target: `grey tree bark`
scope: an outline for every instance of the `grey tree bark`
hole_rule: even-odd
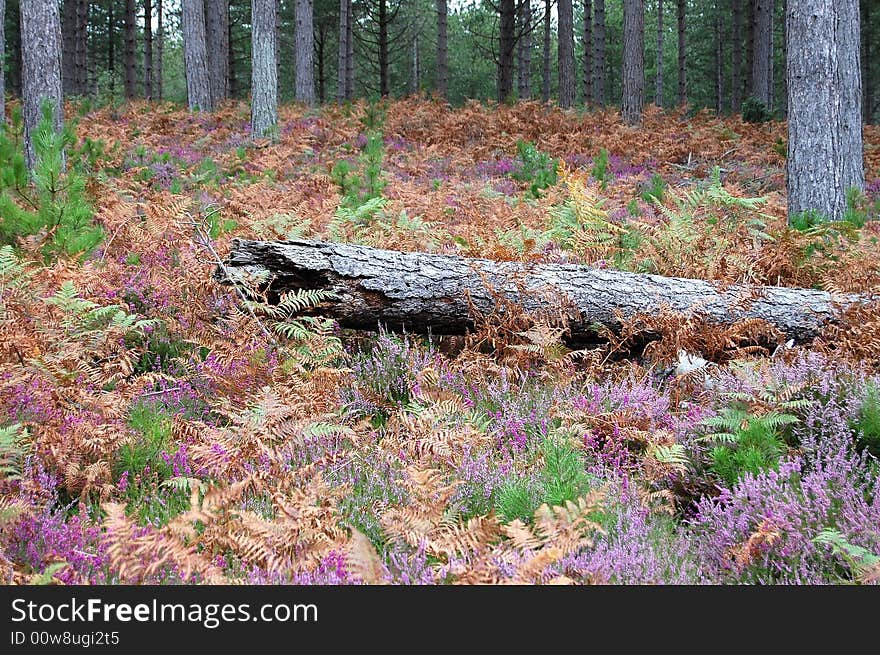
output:
[[[24,141],[26,164],[32,170],[36,162],[33,136],[41,120],[43,103],[48,102],[52,105],[55,129],[61,131],[63,124],[63,106],[61,60],[62,47],[59,6],[55,0],[21,0],[22,87],[23,97]]]
[[[352,99],[353,91],[349,84],[349,60],[351,48],[351,0],[340,0],[339,44],[339,48],[337,82],[337,101],[342,102]]]
[[[644,105],[645,85],[644,50],[644,0],[624,0],[624,28],[622,117],[625,122],[632,125],[640,123],[642,111]]]
[[[686,71],[686,0],[678,0],[677,7],[678,50],[678,105],[681,106],[687,104]]]
[[[498,81],[497,96],[499,102],[505,102],[513,96],[514,73],[516,49],[516,0],[499,0],[499,43],[498,66]]]
[[[771,0],[756,0],[754,7],[754,48],[752,66],[752,86],[751,95],[769,108],[772,104],[772,93],[770,69],[772,48],[772,25],[773,17]]]
[[[204,7],[203,0],[181,0],[182,11],[181,24],[183,35],[183,43],[188,103],[190,111],[213,111],[215,107],[210,81],[207,58]]]
[[[448,96],[448,13],[447,0],[436,0],[437,20],[437,25],[436,84],[437,91],[445,100]]]
[[[558,12],[558,57],[559,79],[559,106],[567,109],[575,104],[575,81],[574,74],[575,66],[574,43],[574,28],[572,0],[558,0],[557,8]]]
[[[129,99],[136,97],[137,93],[136,54],[136,4],[135,0],[125,0],[124,13],[124,51],[123,55],[124,73],[124,87],[125,97]]]
[[[640,274],[568,264],[527,264],[412,252],[406,253],[355,245],[300,240],[273,242],[234,239],[229,257],[214,273],[222,282],[241,281],[264,275],[270,298],[299,289],[320,289],[333,292],[336,296],[313,311],[335,319],[344,327],[373,330],[381,323],[392,329],[445,334],[460,334],[473,327],[467,299],[485,316],[498,309],[496,294],[515,302],[529,312],[568,310],[572,341],[595,339],[597,323],[615,330],[625,320],[639,314],[653,314],[665,306],[674,311],[701,315],[711,322],[725,325],[747,319],[763,319],[790,338],[807,340],[837,316],[834,301],[844,305],[863,299],[858,296],[835,297],[820,290],[739,285],[720,287],[708,281]]]
[[[593,31],[592,27],[593,13],[592,0],[584,0],[583,27],[583,98],[584,104],[589,104],[592,100],[592,83]]]
[[[151,100],[153,95],[153,48],[152,25],[152,0],[144,0],[144,21],[143,25],[144,43],[144,95],[147,100]]]
[[[76,6],[79,0],[63,0],[61,8],[62,36],[62,87],[65,95],[73,94],[75,85],[74,81],[76,24]]]
[[[229,28],[229,0],[205,0],[205,14],[206,48],[210,86],[213,101],[217,103],[228,97]]]
[[[156,76],[156,98],[162,102],[164,89],[163,82],[163,77],[164,71],[163,66],[164,44],[164,23],[163,0],[156,0],[157,24],[156,55],[155,78]]]
[[[731,38],[732,44],[731,95],[731,110],[736,113],[741,112],[743,86],[742,71],[743,48],[742,47],[742,22],[743,18],[742,9],[742,0],[731,0],[732,20],[732,34]]]
[[[715,46],[714,51],[715,85],[715,107],[716,115],[721,115],[723,111],[724,91],[723,47],[721,19],[721,12],[719,4],[719,0],[715,0],[714,5],[714,28]]]
[[[875,55],[875,47],[872,20],[872,2],[861,2],[860,6],[861,16],[861,54],[863,97],[863,120],[867,123],[872,123],[875,103],[874,98],[875,92],[874,88],[875,84],[873,64]]]
[[[5,79],[5,66],[0,65],[0,127],[6,124],[5,101],[6,84]],[[0,53],[5,54],[6,43],[5,36],[5,0],[0,0]]]
[[[594,4],[595,36],[595,52],[593,64],[593,79],[592,83],[593,103],[603,107],[606,103],[605,74],[606,43],[605,18],[605,0],[595,0]]]
[[[411,95],[419,92],[421,75],[420,64],[419,37],[419,33],[415,32],[412,37],[412,50],[411,67],[410,90]]]
[[[663,52],[664,36],[663,13],[663,0],[657,0],[657,27],[656,50],[656,67],[655,90],[655,104],[659,107],[663,107],[664,103],[663,76]]]
[[[252,118],[251,122],[253,135],[259,137],[273,136],[277,126],[277,71],[275,55],[276,19],[276,7],[275,0],[252,0]]]
[[[531,0],[519,0],[518,14],[519,34],[521,35],[518,44],[517,66],[518,80],[518,99],[529,99],[531,95],[531,51],[532,47],[531,34],[531,24],[532,20],[531,7]]]
[[[543,35],[542,58],[542,102],[547,103],[550,99],[552,82],[551,55],[551,0],[544,0]]]
[[[297,101],[310,105],[315,104],[314,56],[313,1],[314,0],[296,0],[295,5],[295,97]]]
[[[832,3],[821,0],[788,0],[786,17],[788,46],[787,53],[789,133],[787,162],[789,215],[808,210],[815,210],[832,220],[841,220],[846,210],[846,193],[849,188],[864,189],[863,149],[861,121],[861,94],[859,54],[859,0],[842,0]]]

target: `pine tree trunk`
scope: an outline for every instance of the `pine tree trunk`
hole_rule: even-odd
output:
[[[769,108],[772,102],[771,98],[770,73],[769,68],[771,53],[772,29],[772,9],[770,0],[756,0],[754,10],[754,46],[752,66],[752,90],[751,95],[765,106]]]
[[[519,16],[519,31],[521,35],[518,46],[518,97],[523,100],[529,99],[531,95],[531,53],[532,45],[530,28],[532,19],[530,0],[520,0],[518,12]]]
[[[583,31],[583,98],[584,104],[590,104],[592,101],[592,80],[593,34],[592,25],[593,15],[592,0],[584,0]]]
[[[228,63],[227,67],[228,73],[228,97],[233,98],[238,97],[239,89],[239,83],[236,68],[236,57],[235,50],[233,46],[233,42],[232,21],[229,21],[228,28]]]
[[[61,60],[62,78],[62,87],[65,95],[71,95],[75,93],[75,52],[76,30],[76,6],[79,0],[63,0],[61,8],[61,16],[62,56]]]
[[[596,105],[604,106],[606,103],[605,75],[606,57],[605,0],[595,0],[594,5],[595,27],[595,53],[593,65],[593,80],[592,85],[593,97],[593,101]]]
[[[389,63],[389,52],[388,21],[387,0],[378,0],[378,21],[379,25],[378,46],[378,52],[380,79],[380,95],[384,97],[389,95],[390,91],[389,73],[388,69]]]
[[[229,32],[229,0],[205,0],[206,48],[212,99],[216,104],[228,97]]]
[[[146,100],[151,100],[153,96],[153,49],[152,26],[152,4],[151,0],[144,0],[144,27],[143,31],[144,35],[144,92]]]
[[[448,99],[448,13],[447,0],[436,0],[437,18],[437,43],[436,68],[437,72],[436,85],[437,91],[443,99]]]
[[[861,91],[859,69],[859,15],[858,0],[842,0],[832,3],[821,0],[788,0],[786,17],[788,45],[787,54],[789,130],[787,165],[789,215],[808,210],[818,211],[830,220],[841,220],[846,210],[846,193],[849,188],[864,188],[863,153],[861,119]]]
[[[252,134],[257,137],[273,136],[277,126],[277,71],[275,54],[276,50],[276,0],[252,0],[252,121]]]
[[[155,73],[156,81],[156,96],[157,100],[162,101],[164,88],[163,81],[164,69],[163,65],[164,47],[164,23],[163,0],[156,0],[157,24],[156,57]]]
[[[204,6],[203,0],[181,0],[182,11],[181,24],[183,35],[183,43],[188,104],[190,111],[213,111],[215,106],[211,88],[207,57]]]
[[[109,77],[110,91],[111,96],[115,94],[115,84],[116,80],[115,69],[115,34],[116,20],[114,14],[114,1],[108,2],[107,27],[107,47],[106,60]]]
[[[731,0],[733,21],[732,24],[732,48],[731,111],[738,114],[741,110],[742,100],[742,87],[743,83],[742,74],[742,59],[743,55],[742,46],[742,4],[743,0]]]
[[[640,124],[642,111],[644,105],[645,83],[644,54],[644,0],[624,0],[624,28],[622,117],[625,122],[631,125]]]
[[[340,8],[339,37],[338,42],[339,46],[338,59],[337,86],[337,101],[341,103],[349,99],[347,83],[348,36],[349,12],[349,0],[340,0]]]
[[[552,73],[551,64],[551,8],[552,4],[551,0],[544,0],[543,38],[542,59],[542,101],[545,103],[549,102],[551,93],[551,77]]]
[[[516,39],[516,0],[500,0],[500,25],[498,78],[498,102],[507,102],[513,95],[513,91]]]
[[[325,61],[326,29],[323,21],[318,24],[318,32],[315,44],[317,63],[317,85],[318,99],[319,103],[324,104],[326,100],[326,84]]]
[[[416,94],[419,92],[420,84],[420,72],[419,49],[419,36],[417,31],[413,36],[412,41],[411,77],[410,84],[410,94]]]
[[[347,0],[347,14],[348,14],[346,43],[347,47],[345,76],[346,80],[346,98],[353,99],[355,94],[354,81],[355,60],[354,47],[354,38],[353,34],[355,18],[354,19],[353,0]]]
[[[295,97],[297,101],[310,105],[315,104],[314,60],[313,0],[296,0],[295,5]]]
[[[5,97],[6,89],[5,70],[5,66],[0,65],[0,128],[6,124]],[[6,49],[5,28],[5,19],[6,15],[5,8],[5,0],[0,0],[0,53],[5,54]]]
[[[747,6],[746,19],[747,32],[746,37],[746,76],[744,97],[747,98],[753,95],[753,77],[755,41],[755,5],[757,0],[744,0]]]
[[[127,99],[136,98],[137,92],[136,59],[136,4],[135,0],[125,0],[124,27],[124,91]]]
[[[683,107],[687,102],[686,61],[686,0],[678,0],[677,7],[678,50],[678,105]]]
[[[574,71],[575,67],[572,0],[558,0],[558,56],[559,78],[559,104],[563,109],[573,106],[575,99],[575,88]]]
[[[861,15],[861,45],[862,49],[861,56],[863,92],[863,119],[865,123],[873,123],[874,119],[875,93],[875,86],[874,73],[872,64],[875,56],[875,46],[872,25],[872,2],[862,2],[860,7]]]
[[[75,63],[74,68],[76,93],[79,95],[87,95],[89,91],[88,60],[88,36],[89,14],[90,9],[89,4],[86,0],[77,0],[76,11]]]
[[[663,0],[657,0],[657,29],[656,52],[656,68],[655,91],[655,104],[659,107],[663,107],[664,103],[663,76],[664,27],[663,22]]]
[[[63,125],[63,106],[61,60],[62,45],[59,6],[55,0],[21,0],[20,4],[24,135],[25,158],[28,169],[33,169],[36,162],[33,136],[42,118],[42,106],[47,102],[52,106],[55,129],[60,132]]]
[[[721,12],[719,5],[719,1],[715,0],[714,7],[714,31],[715,43],[714,56],[715,78],[715,107],[716,115],[721,115],[723,111],[724,90],[723,69],[723,63],[722,59],[723,55],[722,45]]]

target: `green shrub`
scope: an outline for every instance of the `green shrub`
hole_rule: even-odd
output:
[[[880,390],[874,382],[868,382],[867,387],[867,392],[852,426],[856,435],[857,443],[860,448],[865,448],[874,456],[880,458]]]
[[[609,161],[608,151],[603,147],[593,159],[593,166],[591,170],[591,176],[600,183],[600,188],[603,190],[607,189],[607,185],[611,178],[611,174],[608,167]]]
[[[742,103],[742,115],[744,122],[753,123],[764,123],[773,119],[773,114],[763,102],[753,97],[749,97]]]
[[[518,155],[520,160],[520,168],[511,174],[514,179],[529,183],[529,196],[533,198],[539,198],[543,190],[556,184],[557,178],[558,160],[539,150],[534,144],[520,140],[517,144]]]

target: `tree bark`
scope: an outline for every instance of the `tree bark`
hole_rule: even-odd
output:
[[[155,78],[156,76],[156,96],[157,100],[162,101],[164,88],[163,81],[164,68],[163,67],[164,43],[164,23],[163,0],[156,0],[157,24],[156,55]]]
[[[448,99],[448,13],[447,0],[436,0],[437,18],[437,42],[436,69],[437,73],[436,84],[437,91],[443,99]]]
[[[551,63],[551,0],[544,0],[543,34],[542,61],[542,102],[546,103],[550,101],[552,81],[551,78],[552,74]]]
[[[295,5],[295,97],[297,101],[310,105],[315,104],[314,58],[313,0],[296,0]]]
[[[531,34],[531,25],[532,17],[530,0],[519,0],[518,18],[520,38],[518,44],[517,68],[518,74],[518,97],[522,100],[531,98],[531,51],[532,47]]]
[[[558,12],[558,59],[559,81],[559,105],[563,108],[570,108],[575,102],[575,91],[574,70],[575,66],[572,0],[558,0],[557,8]]]
[[[715,105],[716,115],[721,115],[723,110],[724,91],[723,68],[723,63],[722,58],[723,54],[722,45],[721,10],[719,4],[719,0],[715,0],[714,7],[714,34],[715,40],[714,57],[715,79]]]
[[[153,49],[152,26],[152,4],[151,0],[144,0],[144,27],[143,31],[144,35],[144,95],[147,100],[151,100],[153,95]]]
[[[376,0],[378,4],[378,60],[380,80],[380,96],[385,97],[390,94],[389,69],[389,56],[388,15],[387,0]]]
[[[597,105],[602,106],[606,105],[605,73],[606,57],[605,0],[595,0],[594,4],[595,36],[595,53],[593,65],[593,80],[592,84],[593,102]]]
[[[130,99],[135,98],[137,94],[136,55],[136,4],[135,0],[125,0],[124,23],[124,86],[125,98]]]
[[[743,55],[742,46],[742,0],[731,0],[733,21],[732,24],[732,63],[731,96],[731,110],[736,113],[741,112],[743,86],[742,73],[742,59]]]
[[[789,215],[813,209],[831,220],[841,220],[846,210],[846,191],[851,188],[864,189],[864,181],[859,60],[858,0],[848,0],[830,3],[824,0],[788,0],[786,17],[788,45],[787,52],[789,129],[787,166]]]
[[[75,94],[75,74],[74,70],[75,62],[76,18],[76,6],[79,0],[63,0],[61,10],[62,59],[61,63],[62,71],[62,88],[65,95]]]
[[[593,31],[592,27],[593,13],[592,0],[584,0],[583,31],[583,98],[584,104],[590,104],[592,101],[592,65]]]
[[[208,67],[206,43],[206,32],[203,0],[181,0],[182,10],[181,24],[183,33],[183,43],[188,103],[190,111],[213,111],[215,107],[211,86]]]
[[[0,128],[6,124],[5,97],[6,90],[5,71],[5,66],[0,65]],[[6,15],[5,8],[5,0],[0,0],[0,54],[5,55],[6,46],[5,31],[5,19]]]
[[[61,60],[62,49],[59,6],[55,0],[21,0],[21,31],[24,140],[26,163],[29,169],[33,169],[36,159],[33,136],[42,118],[42,106],[45,101],[52,105],[55,129],[60,132],[63,125],[63,106]]]
[[[756,0],[754,7],[754,46],[752,66],[752,86],[751,95],[768,109],[772,104],[771,78],[770,73],[772,34],[772,3],[768,0]]]
[[[631,125],[640,124],[642,111],[644,105],[645,85],[644,54],[644,0],[624,0],[624,28],[622,117],[625,122]]]
[[[228,97],[229,34],[229,0],[205,0],[205,14],[206,48],[212,99],[216,104]]]
[[[347,83],[348,79],[347,71],[348,67],[349,45],[348,43],[349,35],[351,0],[340,0],[340,6],[338,66],[337,79],[337,98],[338,102],[343,102],[351,99],[351,93]]]
[[[277,71],[275,54],[276,50],[276,7],[275,0],[252,0],[252,134],[257,137],[273,136],[277,123]]]
[[[420,81],[421,73],[420,68],[419,45],[419,34],[417,31],[412,38],[411,80],[410,93],[413,94],[418,94],[420,87]]]
[[[663,107],[664,103],[663,76],[664,27],[663,22],[663,0],[657,0],[657,26],[656,49],[656,67],[655,90],[655,104],[659,107]]]
[[[499,4],[500,18],[499,52],[498,67],[498,102],[506,102],[513,96],[516,38],[516,0],[500,0]]]
[[[654,314],[665,307],[677,312],[699,314],[712,323],[728,324],[747,319],[763,319],[792,339],[805,340],[815,336],[824,324],[836,318],[835,301],[845,304],[860,301],[859,295],[836,298],[820,290],[738,285],[720,287],[708,281],[632,273],[568,264],[525,264],[413,252],[405,253],[354,245],[299,240],[272,242],[234,239],[229,257],[214,275],[222,282],[239,281],[254,275],[266,275],[270,300],[276,300],[281,293],[303,289],[319,289],[333,292],[337,299],[323,303],[315,312],[336,319],[342,327],[375,330],[380,323],[392,329],[458,335],[474,327],[467,300],[484,316],[497,310],[497,294],[533,313],[549,310],[569,310],[571,340],[578,341],[595,339],[597,324],[616,330],[623,321],[638,314]]]
[[[318,25],[318,33],[315,42],[315,46],[317,62],[317,84],[318,100],[322,105],[326,100],[326,85],[325,62],[326,30],[325,24],[322,20]]]
[[[678,103],[680,107],[687,103],[686,62],[686,0],[678,0],[677,7],[678,50]]]

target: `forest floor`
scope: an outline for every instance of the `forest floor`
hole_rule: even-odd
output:
[[[475,332],[462,339],[347,331],[242,299],[211,277],[233,238],[309,238],[494,259],[578,263],[693,278],[863,292],[880,292],[880,127],[866,127],[867,190],[841,223],[819,224],[806,215],[788,224],[785,207],[785,126],[648,109],[641,128],[627,127],[611,112],[566,113],[534,103],[454,109],[422,98],[315,110],[282,106],[277,140],[250,141],[247,105],[231,103],[214,114],[190,114],[170,105],[135,104],[91,110],[69,105],[80,142],[71,165],[81,167],[104,241],[84,257],[47,261],[41,253],[46,233],[20,239],[0,260],[0,579],[25,583],[570,583],[796,583],[877,582],[880,568],[880,306],[857,307],[810,343],[787,348],[781,335],[756,321],[722,328],[665,312],[638,318],[593,350],[571,351],[563,345],[564,320],[506,309],[477,318]],[[685,373],[675,367],[682,350],[710,360],[706,367]],[[315,304],[315,298],[300,293],[288,306]]]

